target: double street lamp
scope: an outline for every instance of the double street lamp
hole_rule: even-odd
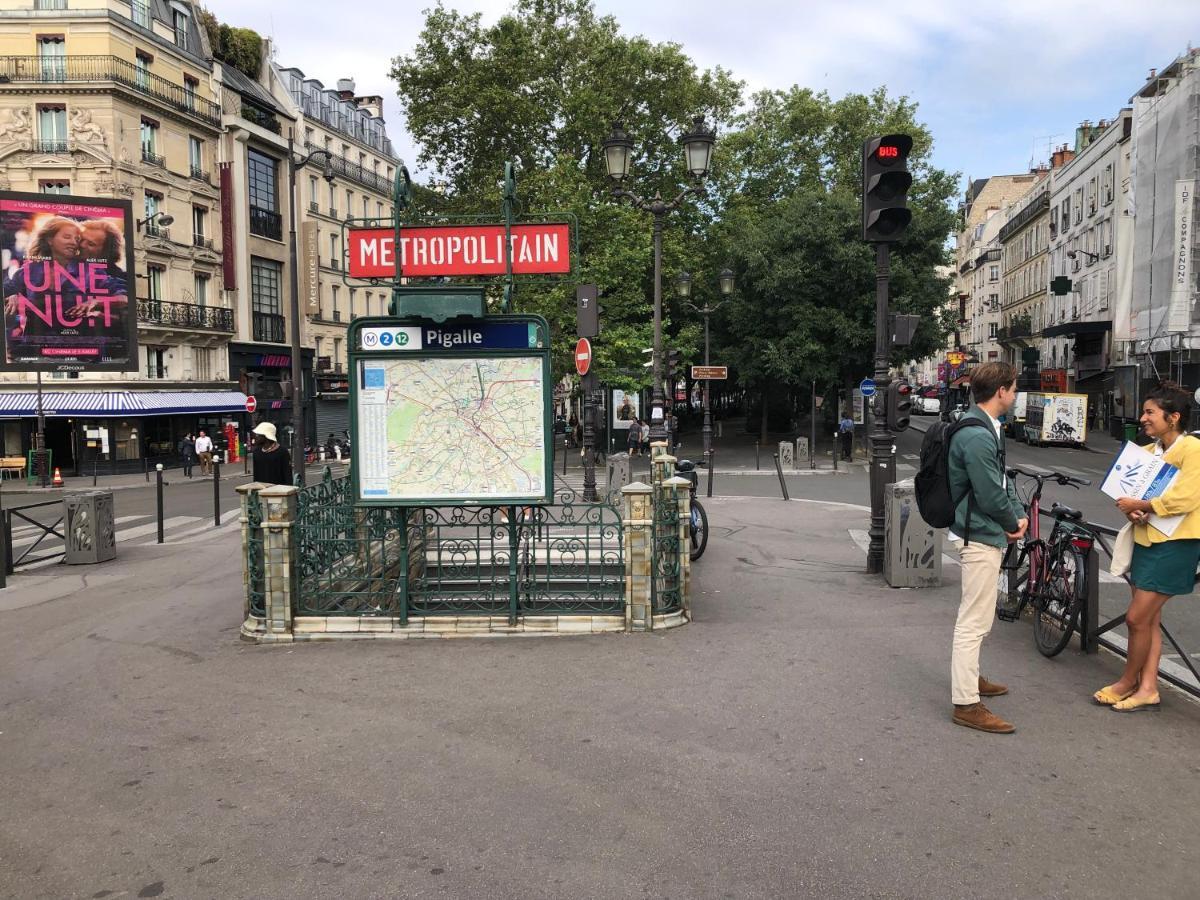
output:
[[[710,337],[709,322],[711,314],[728,302],[734,290],[735,282],[734,272],[727,268],[721,271],[718,278],[719,292],[724,299],[714,304],[705,303],[704,307],[696,307],[690,300],[692,289],[692,275],[683,271],[677,278],[677,293],[687,306],[703,315],[705,329],[704,364],[707,368],[710,364]],[[703,403],[703,425],[702,429],[704,465],[711,465],[712,441],[712,430],[710,400],[710,380],[706,379],[704,384]]]
[[[289,261],[291,293],[289,310],[292,321],[291,344],[292,408],[293,432],[291,452],[294,478],[298,484],[304,484],[306,431],[305,427],[301,335],[301,313],[298,282],[298,254],[296,228],[296,172],[318,157],[323,159],[323,177],[330,185],[335,180],[331,152],[325,149],[317,149],[301,157],[295,156],[293,138],[289,132],[288,143],[289,196]]]
[[[602,145],[607,174],[613,183],[612,194],[617,200],[628,199],[635,208],[653,215],[654,282],[652,376],[653,380],[650,425],[650,437],[652,441],[666,440],[665,419],[665,400],[663,386],[661,267],[663,225],[666,215],[678,207],[689,194],[704,193],[703,182],[709,172],[715,133],[705,125],[703,115],[693,119],[692,128],[680,137],[687,167],[694,183],[684,188],[673,200],[665,201],[657,191],[653,198],[644,198],[622,186],[630,173],[630,163],[634,144],[620,122],[614,123],[612,132]]]

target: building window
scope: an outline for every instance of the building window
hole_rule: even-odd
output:
[[[163,277],[165,270],[161,267],[151,265],[147,267],[147,296],[149,300],[158,301],[163,299]]]
[[[369,218],[369,198],[365,195],[362,202],[363,208],[363,218],[365,219]]]
[[[39,192],[43,194],[60,195],[65,195],[70,194],[70,185],[69,181],[55,180],[39,180]]]
[[[150,23],[149,4],[140,0],[131,0],[131,18],[134,23],[144,28],[150,28]]]
[[[194,136],[189,136],[189,163],[190,173],[192,177],[200,177],[204,175],[203,143],[200,139]]]
[[[177,9],[173,9],[173,17],[174,43],[179,47],[186,50],[189,46],[188,37],[190,18],[187,14]]]
[[[193,228],[194,242],[196,246],[202,246],[208,235],[207,222],[207,208],[196,206],[193,209]]]
[[[354,199],[354,193],[350,190],[346,190],[346,213],[347,217],[353,217]]]
[[[305,147],[307,148],[313,146],[314,129],[311,127],[305,127]]]
[[[335,269],[339,268],[340,257],[339,248],[338,233],[330,234],[331,246],[331,267]]]
[[[250,203],[252,207],[269,212],[277,212],[277,160],[253,150],[248,150],[248,176]]]
[[[1102,201],[1104,205],[1108,205],[1112,203],[1114,198],[1114,169],[1111,163],[1104,168],[1102,195]]]
[[[319,205],[318,180],[316,176],[309,176],[309,190],[310,204],[315,207]]]
[[[339,285],[333,285],[331,294],[332,298],[332,308],[331,312],[333,321],[340,321],[340,310],[338,309],[339,299]]]
[[[281,313],[281,296],[282,264],[276,261],[251,257],[251,292],[253,327],[253,337],[255,341],[275,343],[286,343],[285,320]]]
[[[166,348],[146,346],[146,378],[151,379],[167,379],[167,352]]]
[[[212,357],[213,351],[209,348],[193,347],[194,371],[193,376],[196,380],[205,381],[210,381],[213,377]]]
[[[67,149],[67,118],[65,106],[57,105],[47,105],[37,107],[38,122],[37,120],[39,151],[46,153],[64,153]]]
[[[988,323],[988,337],[993,340],[997,334],[997,323],[993,321]]]
[[[348,312],[350,321],[354,320],[356,316],[355,304],[356,296],[356,289],[352,287],[349,290],[349,295]]]
[[[184,79],[184,94],[185,104],[189,110],[195,111],[197,105],[197,96],[199,85],[199,81],[185,74]]]
[[[135,81],[137,86],[145,91],[149,88],[150,80],[149,68],[152,63],[152,57],[139,51],[135,57]]]
[[[382,202],[377,202],[377,218],[382,219],[384,218],[384,211]]]
[[[65,39],[61,34],[51,36],[39,36],[37,42],[40,72],[42,79],[50,81],[60,81],[65,80]]]
[[[1097,204],[1097,182],[1095,176],[1087,182],[1087,195],[1088,215],[1092,215],[1096,212]]]
[[[1076,225],[1082,221],[1083,211],[1083,192],[1081,188],[1074,191],[1072,197],[1072,201],[1075,212],[1073,221]]]
[[[336,188],[332,181],[329,185],[329,196],[330,216],[337,216],[336,201]]]
[[[206,274],[196,273],[194,276],[194,296],[195,304],[199,306],[207,306],[210,280],[210,276]]]
[[[140,126],[140,136],[143,161],[154,162],[160,158],[158,154],[158,147],[159,125],[152,120],[142,119]]]
[[[1070,224],[1071,199],[1067,197],[1062,201],[1061,208],[1061,227],[1064,232],[1069,228]]]
[[[989,265],[989,282],[995,283],[1000,280],[1000,267],[997,265]]]
[[[342,341],[338,338],[334,338],[333,341],[334,348],[333,353],[333,359],[336,369],[341,371],[343,366],[342,353]]]

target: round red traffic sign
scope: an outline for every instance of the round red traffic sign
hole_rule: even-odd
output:
[[[253,395],[249,395],[246,399],[245,408],[247,413],[255,413],[257,406],[256,398]]]
[[[575,354],[575,364],[578,375],[586,375],[589,370],[592,357],[592,352],[590,341],[586,338],[581,338],[576,345]]]

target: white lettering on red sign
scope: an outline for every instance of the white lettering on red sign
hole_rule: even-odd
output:
[[[439,226],[402,228],[400,239],[402,275],[409,277],[434,276],[492,276],[505,274],[505,229],[499,225],[477,226]],[[570,272],[570,235],[567,223],[537,223],[512,226],[510,244],[513,274],[565,274]],[[349,276],[356,278],[389,278],[395,275],[395,234],[393,229],[356,228],[349,231]]]

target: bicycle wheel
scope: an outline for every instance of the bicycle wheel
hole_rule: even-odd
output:
[[[691,521],[689,530],[691,541],[690,557],[693,561],[699,559],[705,551],[708,537],[708,522],[706,512],[701,504],[694,499],[691,504]]]
[[[1015,621],[1020,615],[1023,605],[1023,595],[1029,579],[1030,566],[1029,547],[1022,541],[1008,546],[1003,559],[997,583],[997,617],[1004,621]]]
[[[1067,645],[1077,625],[1085,589],[1086,570],[1084,554],[1064,541],[1058,545],[1051,563],[1046,583],[1042,585],[1035,600],[1034,633],[1035,643],[1039,651],[1048,658],[1058,655]]]

